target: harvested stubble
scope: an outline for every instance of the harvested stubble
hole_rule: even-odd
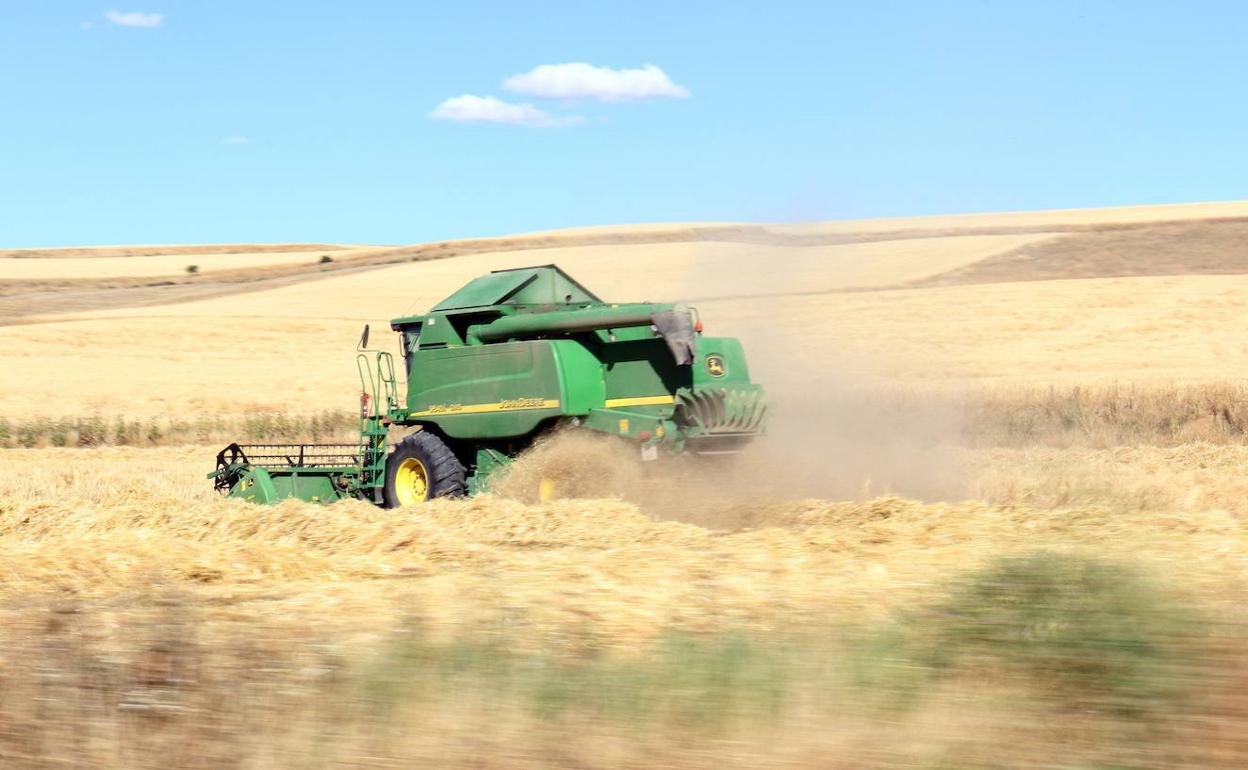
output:
[[[799,500],[721,509],[728,531],[650,517],[631,502],[573,500],[534,506],[497,497],[435,502],[415,510],[383,510],[357,501],[322,507],[291,500],[273,508],[216,499],[203,479],[204,450],[7,450],[0,454],[0,593],[15,598],[48,593],[108,597],[160,586],[177,586],[244,613],[248,597],[278,603],[292,614],[347,626],[386,625],[389,607],[404,605],[436,627],[453,629],[506,605],[525,615],[525,634],[580,633],[590,627],[603,644],[625,646],[673,627],[697,630],[730,627],[773,629],[839,617],[876,617],[930,598],[946,576],[1009,552],[1043,546],[1086,548],[1160,566],[1179,588],[1230,601],[1229,588],[1248,584],[1238,480],[1225,472],[1246,458],[1244,448],[1207,446],[1176,450],[1147,449],[1089,452],[1082,465],[1056,462],[1056,456],[1003,450],[970,456],[997,469],[974,480],[986,502],[928,504],[889,498],[855,502]],[[1148,485],[1173,479],[1191,484],[1183,499],[1139,504]],[[1118,485],[1079,487],[1084,473],[1102,477],[1116,468]],[[1066,499],[1044,499],[1046,481],[1076,490]],[[376,614],[343,613],[351,604],[376,610]]]

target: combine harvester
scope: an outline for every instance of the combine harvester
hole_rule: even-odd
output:
[[[400,335],[406,375],[406,398],[401,398],[392,355],[367,349],[369,330],[365,325],[356,360],[361,376],[360,437],[356,444],[232,444],[219,453],[212,477],[217,490],[228,496],[266,504],[293,497],[316,503],[356,497],[389,507],[414,505],[435,497],[454,497],[486,491],[491,478],[540,437],[560,427],[612,435],[636,443],[642,460],[654,460],[671,453],[720,454],[737,452],[760,431],[765,408],[761,386],[751,383],[739,340],[704,336],[695,310],[683,304],[606,304],[554,265],[494,272],[474,279],[424,315],[394,319],[390,327]],[[557,495],[552,481],[543,479],[538,495],[543,501]]]

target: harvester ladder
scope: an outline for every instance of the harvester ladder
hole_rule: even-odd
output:
[[[357,367],[360,376],[362,389],[360,415],[360,488],[370,490],[376,500],[378,490],[384,485],[386,456],[388,451],[388,428],[391,414],[400,407],[398,388],[393,359],[390,353],[381,351],[372,351],[372,361],[366,351],[357,354]]]

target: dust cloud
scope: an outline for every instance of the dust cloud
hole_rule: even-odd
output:
[[[740,456],[739,474],[730,481],[734,494],[749,500],[808,498],[859,500],[891,494],[931,501],[961,497],[967,487],[952,446],[962,431],[958,412],[939,399],[918,398],[867,372],[877,369],[860,347],[802,335],[801,314],[781,313],[791,296],[806,305],[805,313],[818,313],[820,305],[834,305],[844,294],[833,291],[811,297],[809,276],[820,274],[819,252],[786,246],[780,241],[759,244],[759,257],[728,271],[709,253],[694,260],[683,287],[687,296],[743,296],[761,284],[778,289],[776,312],[733,313],[732,303],[713,303],[701,311],[713,333],[738,337],[744,345],[752,379],[766,388],[769,407],[766,435]]]
[[[772,498],[815,497],[836,500],[853,500],[892,495],[932,501],[961,497],[967,486],[952,443],[961,435],[959,413],[939,399],[915,397],[893,385],[861,374],[862,366],[837,367],[849,357],[832,351],[812,351],[808,348],[792,349],[779,334],[750,333],[739,334],[745,346],[753,378],[767,389],[769,411],[766,433],[741,456],[755,468],[760,495]]]
[[[559,497],[616,497],[633,503],[652,516],[726,528],[765,524],[756,513],[774,502],[799,499],[858,500],[890,495],[930,501],[964,499],[968,485],[953,444],[961,433],[960,417],[951,400],[916,396],[862,372],[871,370],[859,349],[852,354],[833,345],[806,338],[790,316],[734,312],[732,301],[713,301],[699,307],[710,334],[739,337],[745,348],[752,380],[766,387],[769,411],[764,435],[739,455],[727,457],[666,456],[659,462],[641,463],[635,445],[614,438],[567,430],[552,434],[515,462],[508,476],[495,486],[497,494],[535,502],[541,479],[549,479]],[[806,251],[777,244],[759,244],[759,258],[746,269],[725,270],[710,253],[693,259],[680,284],[681,295],[696,301],[697,297],[749,296],[757,285],[777,286],[783,275],[801,276],[813,273]],[[836,303],[840,294],[829,293],[803,302]],[[797,295],[809,290],[795,281],[781,293]],[[787,300],[775,298],[778,309]]]

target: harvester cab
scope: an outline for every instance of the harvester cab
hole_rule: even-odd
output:
[[[362,390],[359,441],[355,444],[231,445],[218,454],[214,485],[226,495],[266,503],[292,496],[321,503],[354,496],[394,507],[440,497],[480,493],[488,488],[491,478],[543,435],[560,426],[611,435],[637,444],[642,460],[657,459],[672,453],[734,454],[760,433],[766,408],[761,387],[751,382],[741,342],[733,338],[704,336],[696,310],[682,303],[606,303],[554,265],[496,271],[476,278],[424,314],[394,319],[390,327],[399,334],[406,388],[402,395],[391,354],[367,349],[368,329],[362,334],[357,358]]]

